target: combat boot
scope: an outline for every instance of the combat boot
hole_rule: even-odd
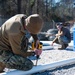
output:
[[[68,44],[63,44],[61,48],[58,48],[58,50],[62,50],[67,48]]]
[[[4,68],[6,67],[5,64],[4,65],[1,61],[0,63],[0,73],[3,72]]]
[[[59,48],[57,49],[59,50],[61,50],[65,49],[65,45],[64,44]]]
[[[68,44],[64,44],[65,48],[67,48]]]

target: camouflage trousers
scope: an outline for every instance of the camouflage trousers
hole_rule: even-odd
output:
[[[26,71],[32,69],[33,65],[33,63],[30,59],[22,57],[22,56],[11,53],[13,52],[7,51],[1,51],[0,49],[0,62],[4,63],[5,64],[7,68],[15,69],[22,70]]]
[[[63,36],[59,36],[55,41],[55,43],[63,45],[64,44],[68,44],[69,43],[69,39],[68,41],[67,37]]]

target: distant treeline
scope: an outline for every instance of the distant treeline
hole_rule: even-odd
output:
[[[56,21],[54,22],[63,21],[68,21],[74,19],[75,19],[75,15],[74,12],[75,14],[74,0],[59,0],[61,1],[57,3],[56,4],[54,0],[0,0],[0,15],[2,16],[6,16],[4,17],[10,16],[10,17],[16,14],[26,14],[28,16],[32,14],[37,13],[41,15],[43,17],[44,21],[46,21],[50,22],[52,20]]]

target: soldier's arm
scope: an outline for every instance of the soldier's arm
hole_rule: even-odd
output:
[[[55,39],[51,42],[54,43],[57,39],[57,37],[55,37]]]
[[[35,42],[39,39],[38,38],[37,34],[31,34],[31,35],[33,38]]]
[[[20,55],[24,57],[30,56],[34,54],[34,52],[25,52],[21,50],[21,45],[20,45],[21,43],[21,39],[17,37],[19,37],[19,35],[11,35],[9,36],[9,40],[11,47],[11,49],[14,54]]]

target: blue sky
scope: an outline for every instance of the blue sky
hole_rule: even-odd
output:
[[[61,0],[55,0],[56,3],[60,1]]]

